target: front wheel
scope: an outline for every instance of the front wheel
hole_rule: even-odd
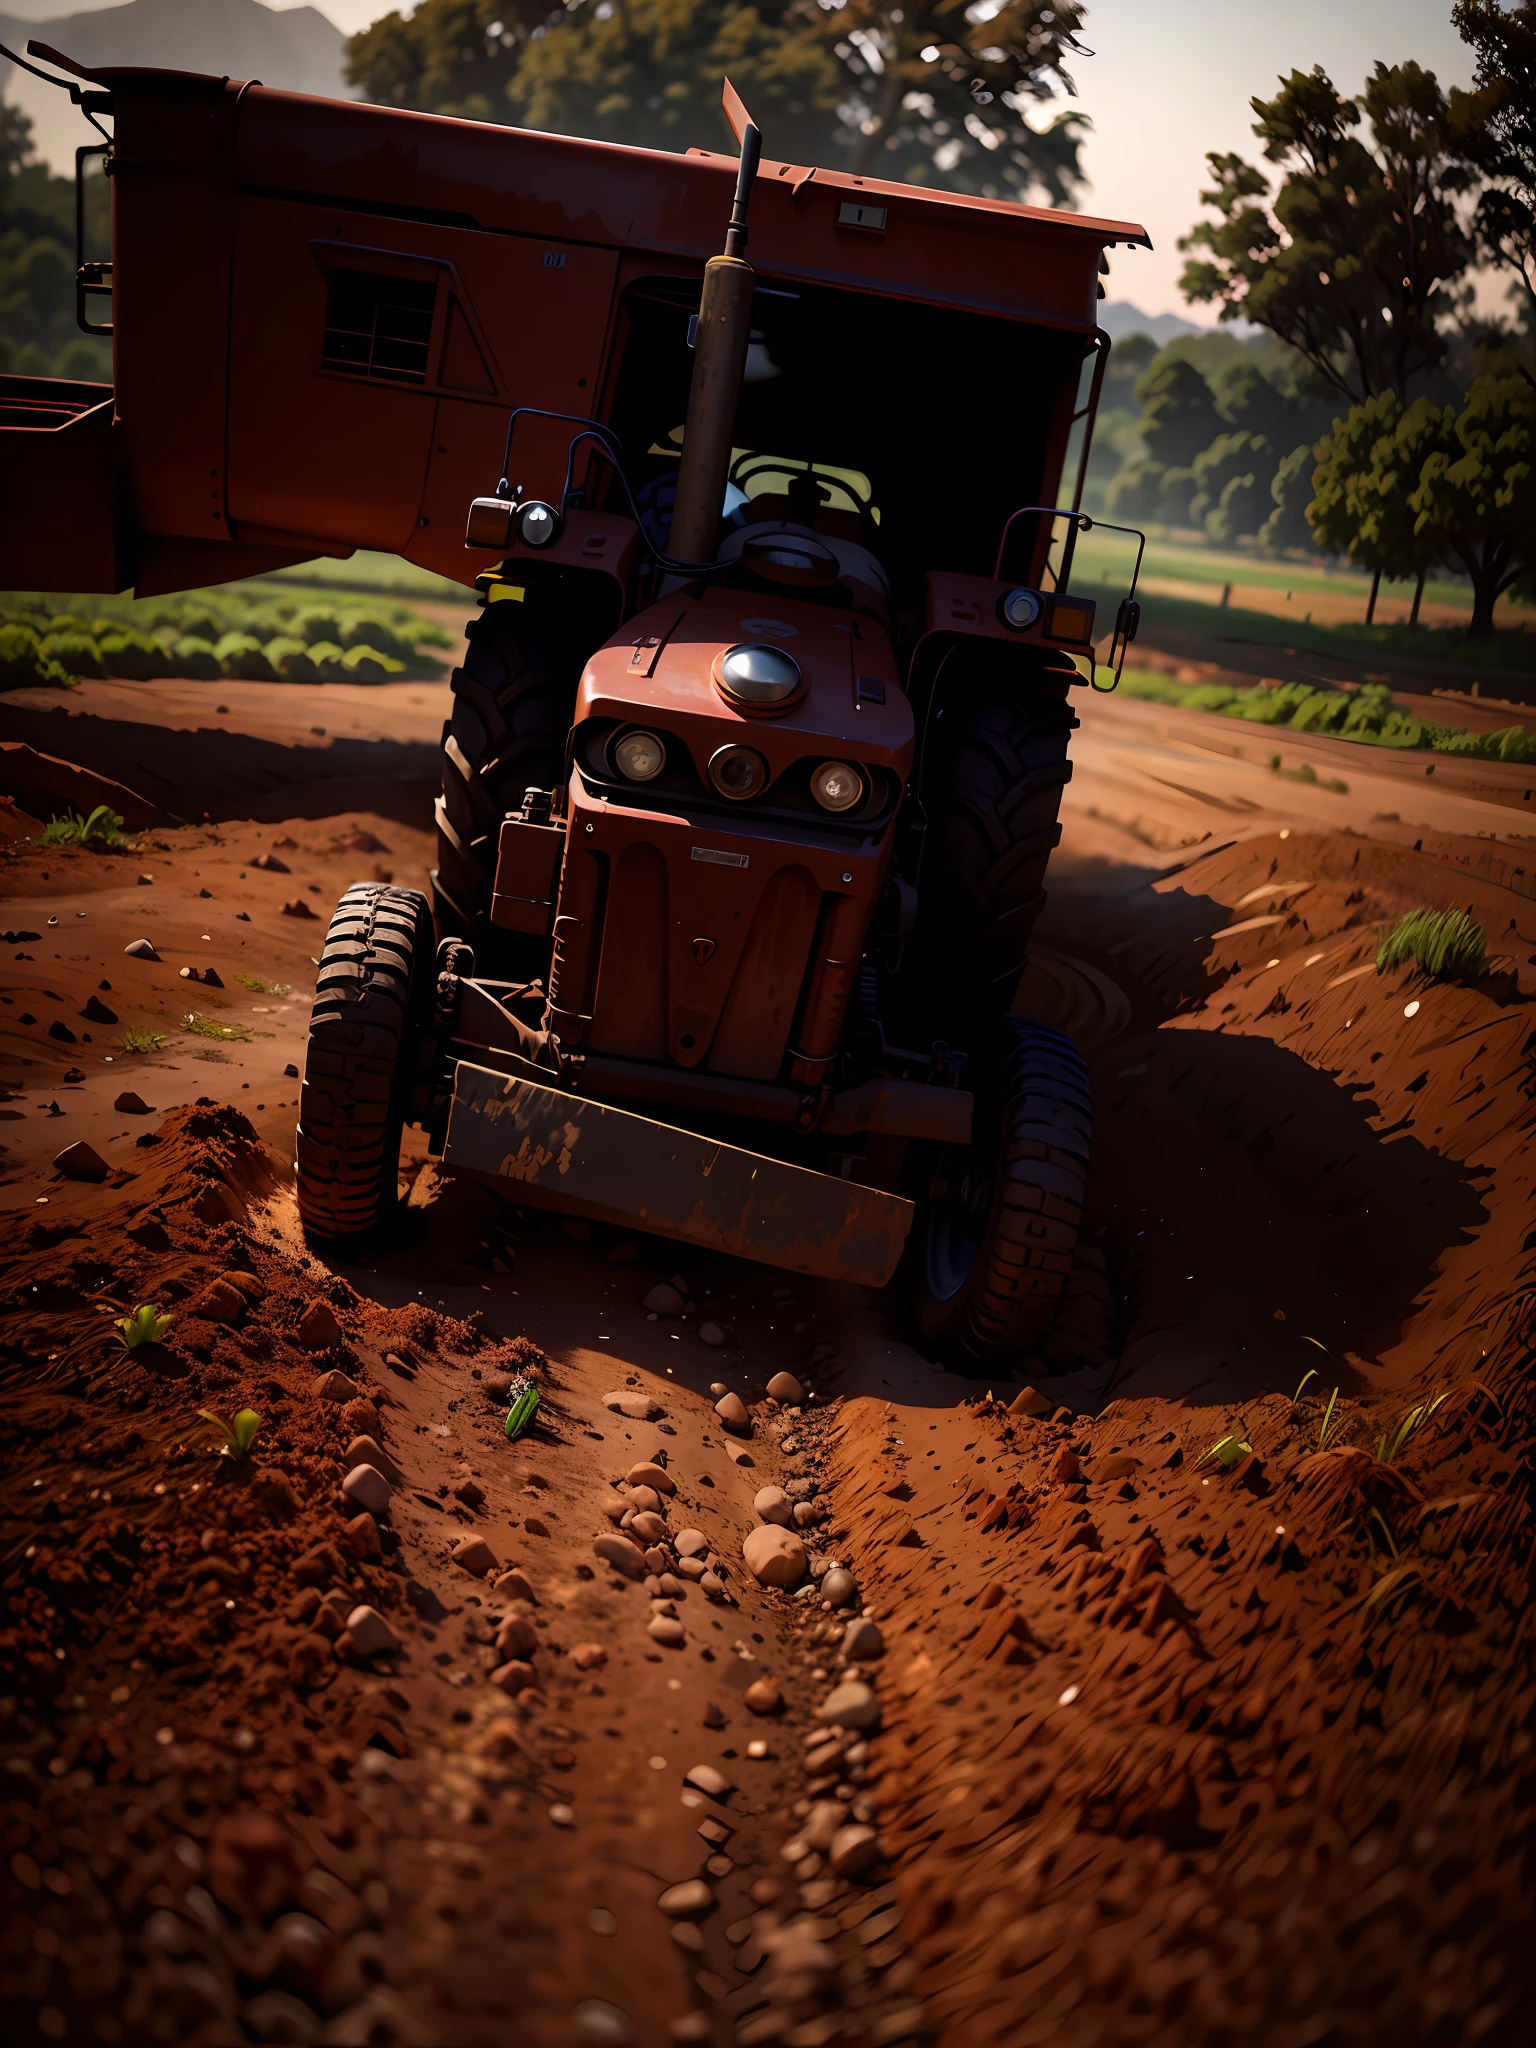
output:
[[[1083,1212],[1091,1130],[1089,1082],[1082,1056],[1066,1036],[1037,1022],[1005,1018],[987,1073],[976,1087],[976,1121],[970,1146],[943,1148],[935,1154],[912,1236],[912,1267],[919,1333],[929,1351],[958,1370],[976,1375],[1006,1369],[1041,1342],[1050,1328],[1071,1267]]]
[[[434,956],[431,911],[425,895],[402,887],[359,883],[347,889],[336,908],[319,965],[309,1034],[297,1140],[297,1195],[301,1220],[308,1237],[333,1244],[351,1243],[388,1220],[396,1207],[400,1142],[409,1110],[420,1034],[432,1001]]]

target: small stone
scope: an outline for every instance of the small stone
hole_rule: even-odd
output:
[[[378,1518],[388,1512],[391,1490],[385,1475],[370,1463],[359,1463],[350,1470],[342,1482],[342,1493],[361,1509]]]
[[[539,1646],[539,1634],[533,1623],[524,1615],[512,1614],[504,1618],[498,1628],[494,1641],[495,1651],[502,1660],[531,1659]]]
[[[596,1555],[616,1568],[626,1577],[637,1581],[645,1576],[646,1566],[643,1554],[625,1538],[614,1535],[598,1537],[593,1546]]]
[[[1068,1445],[1062,1445],[1047,1464],[1045,1477],[1048,1481],[1054,1483],[1074,1483],[1083,1477],[1081,1463],[1076,1453]]]
[[[482,1578],[488,1573],[496,1569],[498,1561],[486,1540],[478,1535],[470,1535],[457,1540],[449,1553],[451,1561],[474,1576]]]
[[[454,1497],[467,1507],[473,1509],[482,1504],[485,1498],[484,1490],[474,1479],[467,1477],[456,1484],[452,1490]]]
[[[579,2002],[574,2009],[573,2018],[577,2039],[591,2048],[627,2048],[636,2038],[633,2024],[623,2009],[605,2000],[590,1998]]]
[[[162,957],[149,939],[141,938],[129,943],[123,950],[126,956],[153,961],[157,961]],[[141,884],[149,882],[152,878],[142,875],[139,879]]]
[[[801,1838],[806,1848],[822,1854],[829,1849],[834,1836],[846,1819],[845,1808],[841,1802],[831,1799],[814,1801],[802,1825]]]
[[[558,1802],[548,1808],[548,1817],[554,1825],[562,1827],[571,1827],[575,1825],[576,1819],[575,1811],[568,1803]]]
[[[697,1335],[700,1341],[711,1347],[722,1347],[727,1341],[726,1331],[714,1320],[707,1320],[700,1324]]]
[[[378,1561],[382,1556],[382,1542],[377,1523],[372,1513],[365,1511],[355,1514],[341,1532],[340,1542],[352,1555],[370,1561]]]
[[[690,1556],[679,1559],[678,1571],[685,1579],[696,1583],[701,1581],[706,1573],[707,1567],[703,1559],[697,1556]]]
[[[670,1599],[682,1598],[686,1597],[686,1586],[670,1572],[663,1572],[658,1581],[660,1593]]]
[[[741,1397],[733,1391],[727,1391],[715,1404],[715,1412],[724,1426],[729,1429],[750,1432],[752,1425],[751,1415]]]
[[[639,1391],[620,1389],[603,1395],[603,1405],[611,1411],[639,1421],[653,1420],[665,1413],[660,1405],[649,1395]]]
[[[246,1295],[229,1276],[220,1275],[210,1282],[188,1303],[188,1312],[214,1322],[227,1325],[235,1324],[243,1317],[249,1305]]]
[[[396,1654],[401,1646],[390,1624],[374,1607],[361,1605],[352,1609],[347,1617],[346,1631],[357,1654],[365,1659],[382,1654]]]
[[[679,1921],[672,1926],[670,1933],[672,1941],[679,1947],[691,1953],[699,1954],[703,1952],[705,1945],[704,1938],[698,1927],[691,1922]]]
[[[709,1886],[701,1879],[691,1879],[667,1888],[656,1902],[662,1912],[675,1919],[695,1919],[708,1914],[715,1905],[714,1896]]]
[[[1035,1419],[1043,1419],[1051,1413],[1051,1402],[1035,1388],[1025,1384],[1009,1405],[1009,1413],[1022,1415]]]
[[[783,1490],[776,1486],[768,1486],[759,1490],[753,1500],[753,1510],[761,1523],[788,1527],[792,1524],[793,1514],[791,1504]]]
[[[704,1710],[703,1717],[703,1725],[713,1730],[718,1730],[728,1726],[727,1718],[722,1709],[715,1702],[708,1702]]]
[[[755,1467],[755,1461],[752,1455],[744,1446],[728,1442],[726,1449],[730,1459],[738,1469]]]
[[[115,1024],[118,1020],[117,1014],[104,1004],[96,994],[90,994],[80,1013],[86,1020],[108,1024]]]
[[[498,1596],[508,1599],[518,1599],[534,1602],[535,1596],[531,1583],[522,1571],[514,1569],[502,1573],[494,1580],[492,1589]]]
[[[681,1621],[664,1614],[655,1614],[647,1625],[647,1632],[656,1643],[669,1648],[681,1648],[686,1640],[686,1630]]]
[[[706,1569],[698,1581],[701,1590],[711,1599],[724,1599],[726,1591],[724,1583],[715,1572]]]
[[[748,1568],[760,1584],[788,1588],[797,1585],[804,1576],[806,1568],[806,1552],[801,1539],[790,1531],[771,1524],[764,1524],[752,1530],[743,1543],[743,1557]]]
[[[686,1300],[679,1291],[668,1283],[662,1282],[652,1287],[643,1299],[642,1306],[648,1313],[673,1317],[682,1315]]]
[[[788,1371],[779,1371],[768,1381],[766,1393],[785,1407],[798,1407],[804,1404],[804,1391],[799,1381]]]
[[[871,1732],[878,1728],[880,1721],[880,1703],[872,1688],[864,1682],[849,1680],[835,1687],[823,1702],[818,1712],[818,1718],[825,1723]]]
[[[668,1524],[660,1514],[647,1511],[642,1511],[635,1514],[629,1526],[637,1535],[643,1537],[649,1543],[659,1543],[665,1541],[669,1534]]]
[[[588,1642],[574,1645],[568,1653],[570,1661],[581,1672],[601,1667],[607,1660],[607,1650],[603,1645],[593,1642]]]
[[[401,1483],[398,1467],[376,1438],[370,1435],[358,1435],[353,1437],[346,1449],[345,1458],[348,1465],[368,1464],[376,1467],[388,1480],[392,1488]]]
[[[312,1392],[317,1399],[338,1403],[348,1403],[357,1398],[359,1391],[355,1382],[339,1370],[331,1369],[312,1382]]]
[[[732,1782],[715,1767],[707,1763],[693,1765],[685,1774],[684,1783],[712,1798],[723,1799],[733,1790]]]
[[[777,1682],[765,1676],[753,1681],[746,1689],[743,1696],[745,1703],[752,1712],[761,1716],[766,1716],[775,1713],[782,1703],[782,1691]]]
[[[516,1721],[506,1716],[498,1716],[487,1723],[472,1745],[479,1755],[504,1762],[522,1759],[524,1750],[521,1732]]]
[[[700,1531],[691,1527],[677,1532],[673,1540],[673,1548],[681,1558],[700,1556],[707,1553],[709,1548],[708,1538]]]
[[[113,1107],[116,1112],[134,1115],[143,1115],[151,1113],[150,1108],[136,1092],[131,1090],[124,1090],[115,1099]]]
[[[80,1140],[63,1149],[53,1160],[54,1167],[62,1177],[74,1181],[99,1183],[105,1180],[109,1171],[108,1163],[85,1141]]]
[[[518,1694],[537,1685],[537,1675],[532,1665],[525,1660],[513,1659],[491,1671],[489,1682],[510,1696],[515,1698]]]
[[[529,1516],[524,1519],[523,1526],[526,1533],[534,1537],[547,1539],[551,1533],[546,1523],[540,1518]]]
[[[299,1077],[299,1071],[296,1065],[292,1063],[287,1063],[283,1070],[285,1078],[295,1079]]]
[[[670,1497],[676,1493],[676,1481],[664,1467],[652,1462],[645,1462],[633,1466],[626,1476],[626,1483],[631,1487],[649,1487],[660,1495]]]
[[[850,1623],[843,1637],[842,1648],[847,1662],[862,1664],[883,1657],[885,1646],[883,1635],[875,1621],[860,1618]]]
[[[284,902],[281,908],[283,914],[292,918],[313,921],[316,915],[304,897],[297,897]]]
[[[273,853],[268,852],[257,856],[250,862],[253,867],[269,872],[286,874],[291,871],[286,863]]]
[[[783,1888],[781,1881],[775,1878],[765,1877],[755,1881],[749,1889],[749,1895],[760,1908],[771,1905],[781,1896]]]
[[[809,1528],[814,1526],[822,1519],[823,1510],[810,1502],[801,1500],[794,1505],[793,1516],[795,1525],[800,1528]]]
[[[300,1318],[297,1330],[298,1342],[312,1353],[329,1350],[343,1341],[343,1332],[334,1312],[328,1303],[316,1299],[308,1305]]]
[[[840,1827],[833,1835],[829,1847],[829,1860],[836,1875],[843,1878],[852,1878],[861,1874],[881,1858],[880,1844],[874,1827],[862,1824],[851,1824]]]
[[[729,1391],[725,1383],[716,1382],[711,1384],[709,1390],[712,1398],[718,1399]]]
[[[834,1609],[861,1603],[861,1594],[851,1572],[840,1566],[834,1566],[823,1575],[820,1584],[822,1598],[830,1603]]]

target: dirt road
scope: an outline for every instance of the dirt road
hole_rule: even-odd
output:
[[[1075,1032],[1091,1056],[1099,1114],[1085,1281],[1101,1314],[1073,1369],[990,1390],[938,1372],[909,1347],[900,1302],[526,1216],[408,1156],[401,1233],[366,1261],[327,1265],[299,1242],[291,1198],[291,1136],[308,978],[330,900],[358,874],[421,882],[430,841],[400,782],[381,803],[354,750],[425,746],[436,705],[347,734],[337,691],[292,721],[220,684],[221,720],[188,703],[91,704],[86,716],[237,795],[243,759],[265,762],[261,822],[178,828],[125,859],[12,847],[6,856],[3,1422],[8,1886],[1,1987],[16,2040],[816,2043],[1506,2041],[1529,2033],[1527,1548],[1536,850],[1520,771],[1415,760],[1096,698],[1087,702],[1026,1006]],[[1459,903],[1485,923],[1496,971],[1474,988],[1374,975],[1378,935],[1404,908]],[[760,1489],[776,1486],[816,1570],[852,1567],[851,1607],[757,1587],[741,1556]],[[253,1479],[242,1484],[209,1455],[196,1411],[247,1402],[265,1415]],[[660,1515],[648,1590],[593,1548],[628,1511]],[[178,1317],[149,1360],[114,1350],[110,1316],[151,1299]],[[543,1385],[539,1431],[509,1446],[493,1377],[522,1369]],[[388,1510],[344,1513],[339,1480],[366,1457],[388,1469]],[[112,1169],[100,1186],[59,1180],[48,1162],[84,1136]],[[366,1658],[350,1633],[359,1605],[378,1611],[398,1648]],[[152,1057],[111,1049],[126,1025],[167,1034]],[[750,1434],[723,1425],[715,1387],[751,1403]],[[189,1013],[267,1037],[208,1038],[179,1028]],[[1385,1457],[1405,1414],[1445,1396]],[[806,1399],[765,1398],[787,1369]],[[494,1562],[452,1556],[477,1535]]]

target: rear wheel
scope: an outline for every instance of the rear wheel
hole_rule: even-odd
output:
[[[971,1145],[944,1148],[931,1158],[931,1172],[910,1242],[918,1325],[925,1344],[945,1362],[972,1374],[1006,1368],[1045,1338],[1070,1271],[1083,1211],[1091,1126],[1088,1076],[1078,1049],[1059,1032],[1030,1020],[1007,1018],[989,1072],[975,1082],[976,1122]]]
[[[439,862],[431,877],[436,924],[440,935],[464,938],[475,948],[482,972],[504,967],[515,975],[541,971],[545,960],[519,956],[548,945],[496,930],[488,921],[499,830],[504,815],[519,808],[526,788],[554,789],[563,777],[565,744],[574,708],[574,679],[569,663],[557,663],[531,641],[518,604],[504,600],[469,622],[466,660],[452,675],[453,706],[443,732],[443,786],[436,807]]]
[[[431,1005],[434,962],[430,907],[421,892],[376,884],[355,884],[343,895],[331,922],[319,967],[310,1027],[297,1142],[297,1192],[301,1219],[308,1236],[336,1244],[359,1239],[395,1212],[401,1134],[409,1113],[416,1054]]]

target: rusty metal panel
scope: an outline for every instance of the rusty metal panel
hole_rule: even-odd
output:
[[[442,1158],[445,1169],[516,1183],[517,1201],[614,1222],[797,1272],[882,1287],[893,1275],[912,1222],[913,1204],[894,1195],[743,1150],[598,1102],[460,1061]]]

